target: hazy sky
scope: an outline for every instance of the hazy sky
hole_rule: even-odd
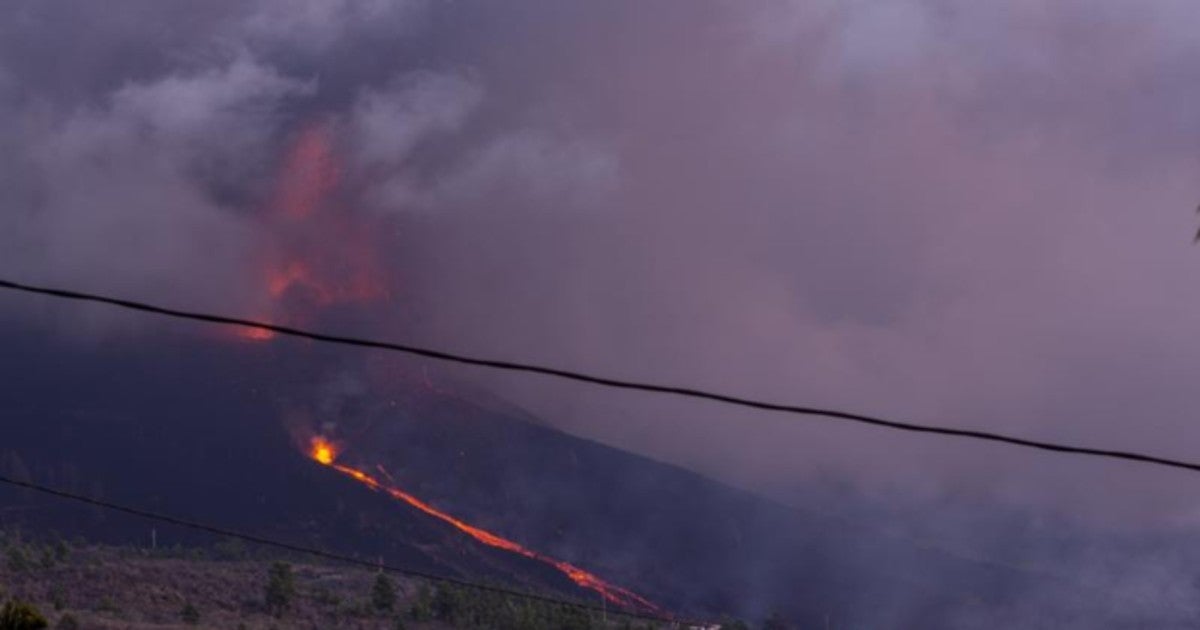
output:
[[[486,355],[929,422],[1199,460],[1200,250],[1193,248],[1200,140],[1200,5],[1190,1],[833,1],[401,2],[334,0],[68,2],[9,1],[0,33],[0,275],[183,306],[337,328]],[[446,378],[471,380],[544,414],[552,425],[782,494],[822,476],[850,477],[866,488],[977,497],[1174,524],[1199,520],[1197,481],[1185,474],[879,430],[561,385],[520,377],[441,372]],[[4,298],[0,322],[36,317],[67,329],[136,343],[147,320]]]

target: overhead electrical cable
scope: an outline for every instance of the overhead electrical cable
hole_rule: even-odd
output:
[[[740,407],[800,415],[825,417],[904,431],[972,439],[1046,451],[1136,462],[1200,472],[1200,463],[1129,451],[1080,446],[1025,438],[985,431],[899,421],[850,412],[799,405],[764,401],[689,387],[658,384],[600,376],[565,369],[512,361],[477,357],[414,345],[313,331],[276,324],[228,316],[170,308],[143,302],[65,289],[38,286],[0,279],[0,288],[70,300],[105,304],[131,310],[181,319],[267,330],[278,334],[321,342],[398,352],[453,363],[547,376],[578,382],[618,389],[673,395],[716,402]]]

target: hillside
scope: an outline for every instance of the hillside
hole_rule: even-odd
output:
[[[336,421],[336,437],[345,441],[344,461],[367,466],[381,465],[406,490],[441,509],[556,558],[574,563],[682,614],[710,616],[727,613],[758,619],[776,609],[801,622],[853,617],[863,597],[906,597],[923,603],[916,618],[935,623],[941,613],[968,601],[1002,602],[1012,588],[1033,578],[1022,571],[970,560],[880,535],[870,528],[787,508],[668,465],[557,432],[518,413],[480,406],[467,399],[401,382],[382,397],[369,388],[335,395],[322,392],[320,370],[289,357],[296,346],[226,346],[167,336],[153,344],[68,346],[29,335],[10,341],[15,352],[0,360],[0,378],[13,385],[0,391],[0,409],[9,428],[0,456],[5,474],[27,477],[96,496],[264,535],[435,573],[599,600],[543,564],[482,545],[440,522],[308,460],[284,418],[298,409]],[[149,523],[4,489],[0,523],[117,543],[147,543]],[[160,544],[213,544],[211,537],[160,525],[155,533]]]
[[[275,554],[254,552],[228,540],[211,548],[159,549],[99,546],[58,541],[49,545],[25,542],[10,535],[3,540],[4,562],[0,562],[0,599],[32,604],[54,627],[81,630],[232,629],[306,628],[372,630],[442,630],[453,627],[606,629],[628,627],[649,628],[653,625],[608,614],[523,600],[510,600],[491,593],[380,574],[370,570],[302,560],[284,562]],[[291,588],[279,610],[266,605],[271,571],[282,562],[291,576]]]

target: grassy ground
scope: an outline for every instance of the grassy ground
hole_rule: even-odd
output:
[[[334,629],[434,629],[460,627],[551,629],[647,628],[613,616],[604,618],[568,606],[552,606],[455,587],[437,588],[416,580],[389,576],[395,587],[395,603],[388,609],[373,604],[372,593],[379,575],[371,570],[300,561],[289,563],[294,577],[295,592],[282,616],[273,615],[266,605],[266,585],[274,558],[253,558],[237,545],[201,550],[149,550],[59,543],[39,544],[6,540],[0,560],[0,597],[32,603],[49,620],[50,628],[76,628],[81,630],[210,629],[234,630],[307,628]]]
[[[231,629],[302,628],[396,628],[396,617],[405,617],[418,593],[416,585],[395,577],[397,598],[393,613],[374,610],[369,600],[376,575],[370,571],[315,564],[294,563],[296,593],[286,611],[278,618],[268,613],[263,596],[271,561],[263,560],[214,559],[190,552],[175,554],[92,546],[70,549],[59,557],[36,548],[14,555],[11,547],[0,571],[0,581],[5,597],[14,597],[34,604],[50,621],[52,629],[66,616],[74,618],[83,629],[214,628]],[[185,622],[184,608],[190,606],[199,614],[198,622]],[[406,627],[427,626],[404,618]]]

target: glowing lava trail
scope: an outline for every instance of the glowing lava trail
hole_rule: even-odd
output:
[[[535,560],[555,568],[579,586],[597,592],[608,602],[627,609],[641,612],[662,613],[661,608],[633,592],[607,582],[595,575],[567,562],[558,560],[527,548],[515,542],[468,524],[446,513],[395,487],[387,485],[375,477],[361,470],[336,462],[336,448],[329,442],[321,438],[313,438],[309,455],[313,460],[330,467],[362,483],[373,490],[382,492],[452,526],[481,543]]]

